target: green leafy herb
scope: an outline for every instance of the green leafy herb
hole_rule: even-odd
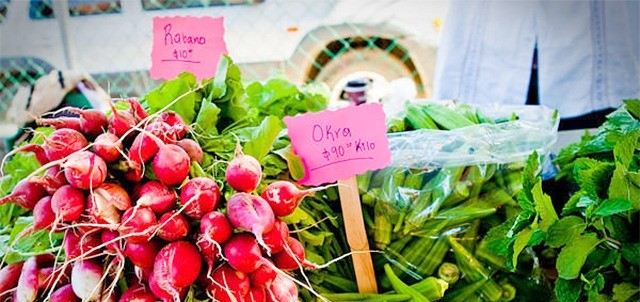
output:
[[[583,232],[586,229],[587,225],[584,220],[585,219],[575,216],[567,216],[557,221],[552,225],[550,227],[548,231],[548,235],[546,243],[549,247],[556,248],[561,247],[570,242],[577,236]]]
[[[613,298],[612,296],[613,301],[618,302],[631,301],[633,296],[637,296],[640,292],[640,288],[637,284],[633,284],[628,282],[616,284],[613,287]],[[636,301],[637,299],[639,297],[636,297]]]

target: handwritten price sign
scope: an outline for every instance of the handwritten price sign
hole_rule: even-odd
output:
[[[318,113],[310,113],[284,118],[293,147],[297,155],[301,157],[305,170],[305,176],[298,182],[304,185],[319,185],[350,177],[371,170],[383,168],[389,164],[391,153],[388,146],[384,113],[380,104],[366,104],[364,105],[347,107],[336,111],[325,111]]]
[[[223,18],[180,16],[176,17],[153,17],[153,46],[151,54],[152,64],[150,71],[150,76],[155,79],[171,79],[185,71],[189,71],[195,74],[198,79],[210,78],[215,75],[220,55],[228,53],[224,39],[224,31]]]

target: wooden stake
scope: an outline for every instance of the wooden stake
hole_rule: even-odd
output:
[[[347,179],[338,181],[338,186],[345,228],[348,243],[352,252],[369,252],[369,247],[368,240],[365,228],[361,204],[357,186],[356,175]],[[370,253],[358,253],[352,255],[357,284],[359,292],[364,293],[378,293],[375,273],[372,260]]]

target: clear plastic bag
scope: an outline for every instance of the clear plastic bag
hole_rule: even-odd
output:
[[[543,158],[550,153],[557,139],[558,118],[555,111],[541,106],[494,106],[474,108],[462,103],[462,110],[475,110],[492,122],[451,130],[417,130],[392,133],[388,135],[392,155],[391,164],[384,169],[357,175],[366,226],[372,247],[383,252],[373,255],[380,288],[384,290],[390,289],[382,267],[389,262],[396,274],[409,284],[431,277],[442,278],[437,272],[443,263],[453,263],[459,266],[460,256],[452,251],[459,251],[461,246],[477,259],[480,266],[486,265],[488,271],[504,264],[505,259],[490,253],[479,244],[485,232],[491,227],[507,219],[511,219],[519,210],[517,196],[522,190],[522,174],[527,158],[535,151]],[[497,295],[500,287],[487,281],[485,295]],[[479,280],[477,276],[463,278],[467,285]],[[452,103],[453,108],[460,104]]]

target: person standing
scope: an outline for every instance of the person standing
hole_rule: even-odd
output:
[[[560,130],[597,127],[603,122],[606,114],[622,104],[623,99],[640,98],[640,0],[617,0],[509,1],[475,1],[453,0],[443,26],[443,32],[439,47],[434,78],[434,99],[457,99],[464,102],[479,105],[490,103],[511,104],[538,104],[557,109],[561,117]]]

